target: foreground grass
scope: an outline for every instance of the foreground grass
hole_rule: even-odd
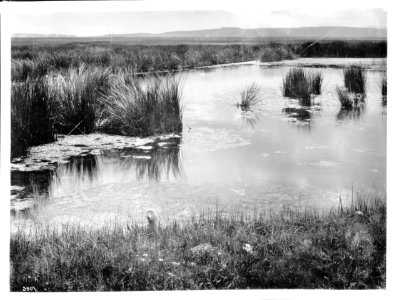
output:
[[[89,230],[75,225],[65,226],[60,232],[47,227],[38,229],[35,235],[29,235],[21,231],[11,235],[11,291],[20,291],[25,287],[33,287],[39,291],[139,290],[268,288],[331,288],[340,289],[385,288],[386,214],[385,198],[378,196],[362,197],[352,206],[322,214],[312,211],[296,212],[287,210],[283,213],[251,216],[240,215],[224,216],[220,214],[204,214],[186,221],[177,221],[159,227],[160,239],[157,246],[145,229],[137,225],[116,224],[96,230]]]

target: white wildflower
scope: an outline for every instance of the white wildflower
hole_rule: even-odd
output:
[[[145,253],[146,254],[141,255],[144,257],[147,257],[149,255]]]
[[[161,258],[159,258],[158,261],[161,262],[164,260]]]
[[[250,244],[246,244],[243,246],[243,250],[244,250],[248,253],[252,253],[253,251],[253,249],[251,245]]]

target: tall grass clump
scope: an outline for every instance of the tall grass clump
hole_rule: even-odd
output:
[[[292,68],[283,79],[283,84],[282,88],[283,96],[291,98],[299,99],[302,105],[307,106],[311,106],[311,81],[309,75],[301,68]]]
[[[22,291],[24,287],[33,287],[38,291],[98,291],[216,289],[269,289],[273,288],[340,289],[384,289],[386,284],[386,200],[384,196],[375,194],[362,196],[352,203],[323,213],[313,210],[286,210],[279,212],[262,212],[255,214],[212,212],[205,212],[184,220],[176,220],[162,224],[158,229],[159,237],[157,242],[149,235],[146,228],[135,223],[128,225],[116,220],[97,229],[89,228],[76,224],[68,224],[59,229],[37,224],[33,234],[18,230],[11,235],[10,248],[11,273],[10,280],[10,291]]]
[[[365,95],[366,91],[366,74],[364,68],[361,66],[351,66],[347,68],[346,68],[343,73],[344,77],[344,85],[348,92],[360,94]]]
[[[151,77],[139,78],[132,75],[128,76],[117,76],[112,81],[108,94],[102,98],[101,103],[103,110],[103,114],[101,118],[101,129],[107,132],[131,136],[146,136],[156,134],[175,132],[180,132],[182,129],[182,104],[181,81],[175,77],[168,76],[162,77]]]
[[[51,114],[51,105],[49,96],[47,82],[43,79],[28,79],[23,82],[12,83],[11,92],[11,157],[24,155],[29,147],[54,141],[52,129],[53,121]]]
[[[260,88],[255,82],[250,84],[240,91],[240,102],[236,104],[236,106],[241,108],[241,110],[246,111],[250,110],[260,103],[261,99],[259,98],[259,94]]]
[[[93,132],[95,128],[98,105],[100,96],[106,93],[109,87],[110,70],[96,67],[87,68],[83,65],[78,68],[69,68],[65,74],[56,73],[48,75],[49,89],[49,93],[54,104],[53,119],[58,131],[65,134],[77,133],[78,134],[84,134]]]
[[[322,89],[323,77],[321,72],[317,72],[310,75],[310,85],[311,85],[310,89],[312,94],[315,95],[321,95]]]

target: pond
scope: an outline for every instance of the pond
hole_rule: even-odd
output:
[[[344,204],[351,202],[351,191],[386,190],[386,137],[387,109],[382,101],[380,81],[385,71],[385,60],[357,59],[314,59],[285,62],[275,65],[254,63],[182,72],[184,108],[183,122],[184,128],[181,136],[147,146],[115,150],[108,149],[70,158],[68,163],[62,164],[52,171],[38,172],[12,172],[12,187],[11,213],[12,229],[39,221],[56,224],[68,222],[78,222],[85,226],[100,226],[113,220],[143,222],[146,210],[152,208],[158,212],[163,223],[176,218],[183,218],[202,212],[252,212],[264,210],[303,209],[310,207],[325,209],[337,206],[341,198]],[[321,71],[324,79],[322,95],[315,97],[318,104],[311,110],[300,110],[295,100],[282,97],[281,88],[283,75],[294,65],[300,65],[311,71]],[[343,85],[343,70],[339,67],[348,65],[353,62],[367,65],[367,89],[365,105],[360,111],[342,110],[337,98],[336,87]],[[255,81],[260,88],[261,103],[251,112],[243,112],[235,105],[239,100],[239,90]]]

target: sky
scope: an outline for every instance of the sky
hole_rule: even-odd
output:
[[[158,33],[171,31],[194,30],[228,27],[253,28],[278,27],[342,26],[386,28],[386,11],[381,9],[339,9],[269,10],[258,8],[254,10],[233,8],[225,10],[189,10],[179,11],[175,10],[159,11],[119,11],[115,10],[104,12],[75,11],[71,12],[43,12],[35,10],[30,12],[16,13],[11,20],[11,33],[50,34],[61,34],[83,36],[96,36],[108,34],[147,33]]]

